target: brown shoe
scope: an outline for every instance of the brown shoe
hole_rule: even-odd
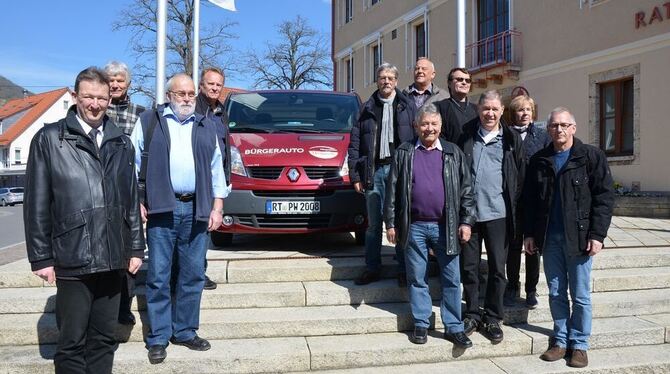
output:
[[[566,348],[563,348],[557,345],[555,345],[543,353],[540,357],[542,360],[550,362],[556,361],[565,357],[566,353]]]
[[[567,365],[571,367],[578,368],[583,368],[587,366],[588,366],[588,359],[587,352],[583,350],[575,349],[572,353],[571,358],[568,360]]]

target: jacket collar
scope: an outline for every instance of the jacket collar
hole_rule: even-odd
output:
[[[212,110],[206,97],[202,91],[197,95],[196,104],[196,112],[205,116],[208,112]],[[223,104],[219,101],[217,101],[217,107],[214,111],[216,115],[221,115],[223,112]]]

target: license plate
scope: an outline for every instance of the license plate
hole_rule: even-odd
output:
[[[276,201],[266,200],[266,214],[315,214],[320,213],[320,201]]]

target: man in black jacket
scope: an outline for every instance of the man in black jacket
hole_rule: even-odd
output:
[[[477,217],[470,240],[466,243],[461,258],[462,279],[466,305],[464,322],[467,335],[477,328],[495,344],[503,340],[503,332],[500,326],[504,315],[503,306],[503,296],[506,285],[505,271],[508,243],[514,232],[516,203],[520,195],[524,164],[522,144],[519,136],[500,121],[504,110],[499,92],[493,90],[482,93],[478,106],[479,118],[466,124],[458,144],[464,152],[473,177],[473,193],[476,201]],[[483,310],[480,310],[479,285],[479,270],[481,259],[482,239],[485,243],[488,267],[488,277]]]
[[[222,103],[219,101],[220,95],[225,83],[225,75],[221,69],[211,67],[202,70],[199,86],[199,91],[196,102],[195,112],[205,117],[210,119],[215,123],[219,145],[223,158],[224,172],[227,182],[230,183],[230,151],[228,135],[228,128],[226,116]],[[204,290],[212,290],[217,288],[217,284],[206,275],[205,276]],[[205,271],[207,268],[207,261],[205,261]],[[231,185],[227,186],[230,190]]]
[[[460,242],[468,241],[475,218],[475,204],[473,199],[469,167],[462,152],[453,144],[440,139],[441,119],[439,113],[433,104],[429,103],[419,109],[415,123],[415,127],[418,137],[415,141],[403,143],[396,151],[387,183],[385,210],[385,219],[388,240],[392,243],[397,243],[405,250],[409,299],[415,327],[411,340],[414,344],[424,344],[427,340],[427,331],[432,313],[432,301],[427,283],[428,247],[432,248],[438,262],[441,276],[442,296],[440,307],[442,320],[445,327],[444,337],[459,347],[468,348],[473,345],[465,333],[461,313],[461,301],[459,264]]]
[[[448,86],[450,97],[445,99],[440,99],[434,102],[441,115],[442,121],[442,129],[441,136],[448,141],[456,143],[461,135],[463,126],[478,116],[476,104],[469,101],[468,96],[472,83],[470,74],[467,69],[458,67],[451,69],[448,75]]]
[[[59,333],[56,353],[54,359],[55,373],[111,373],[114,354],[117,344],[115,336],[119,306],[122,277],[125,271],[135,274],[141,265],[145,246],[140,216],[137,183],[133,163],[134,149],[128,137],[106,117],[105,112],[110,101],[110,91],[107,74],[93,67],[80,72],[76,79],[73,97],[75,105],[69,109],[66,118],[41,128],[32,140],[26,174],[27,178],[24,199],[24,221],[27,251],[33,272],[49,283],[56,281],[57,290],[56,317]]]
[[[367,204],[368,224],[365,240],[366,270],[360,278],[356,280],[356,284],[363,285],[379,280],[381,267],[382,219],[382,211],[384,203],[386,181],[395,149],[402,143],[414,138],[412,126],[416,106],[397,89],[398,68],[390,64],[384,63],[376,70],[378,90],[373,93],[361,110],[358,120],[352,128],[348,150],[349,175],[356,191],[365,195]],[[399,264],[398,273],[399,286],[404,286],[406,281],[404,262],[401,249],[396,245],[396,257]]]
[[[575,119],[568,109],[559,107],[553,110],[548,118],[547,125],[553,144],[536,153],[531,159],[523,193],[525,205],[535,207],[525,210],[524,249],[529,255],[542,251],[544,268],[549,290],[549,304],[554,324],[553,345],[539,357],[546,361],[554,361],[564,358],[568,349],[572,352],[568,359],[568,365],[574,367],[584,367],[588,365],[587,351],[589,347],[588,340],[591,333],[592,309],[590,295],[591,272],[593,257],[601,251],[611,220],[614,201],[613,182],[605,154],[599,148],[584,144],[574,136],[576,129]],[[568,298],[568,288],[572,302],[572,309]]]

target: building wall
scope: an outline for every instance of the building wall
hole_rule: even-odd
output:
[[[74,103],[70,93],[65,93],[44,113],[27,129],[12,142],[9,147],[10,170],[25,170],[26,165],[28,160],[30,143],[36,132],[46,124],[58,121],[66,116],[67,108]],[[15,154],[18,148],[21,152],[20,158],[17,165]]]
[[[633,76],[636,85],[634,144],[633,155],[608,158],[615,181],[629,188],[638,183],[644,191],[670,191],[670,163],[665,162],[665,141],[670,138],[670,131],[664,109],[670,97],[670,3],[662,0],[612,0],[585,2],[580,10],[579,0],[510,0],[510,27],[521,31],[522,61],[518,75],[508,75],[508,66],[477,72],[472,76],[482,84],[473,84],[472,97],[476,98],[485,89],[498,89],[508,98],[513,88],[520,86],[527,89],[538,105],[538,118],[543,121],[554,106],[566,106],[574,113],[578,124],[577,136],[587,143],[599,145],[598,83],[624,76]],[[386,16],[368,17],[360,14],[348,24],[334,30],[335,57],[343,48],[351,48],[355,57],[355,91],[365,100],[377,87],[373,84],[363,84],[360,80],[364,64],[360,40],[374,31],[389,29],[383,35],[384,60],[399,66],[401,73],[398,86],[403,88],[412,82],[412,72],[406,65],[403,16],[420,6],[428,8],[429,26],[429,56],[436,66],[436,84],[446,88],[446,73],[454,64],[456,12],[456,1],[400,1],[382,0],[375,11],[389,12]],[[472,43],[476,34],[476,0],[466,0],[466,44]],[[644,12],[644,26],[635,23],[637,12]],[[398,24],[398,39],[390,41],[390,32]],[[496,74],[502,79],[490,79]]]

